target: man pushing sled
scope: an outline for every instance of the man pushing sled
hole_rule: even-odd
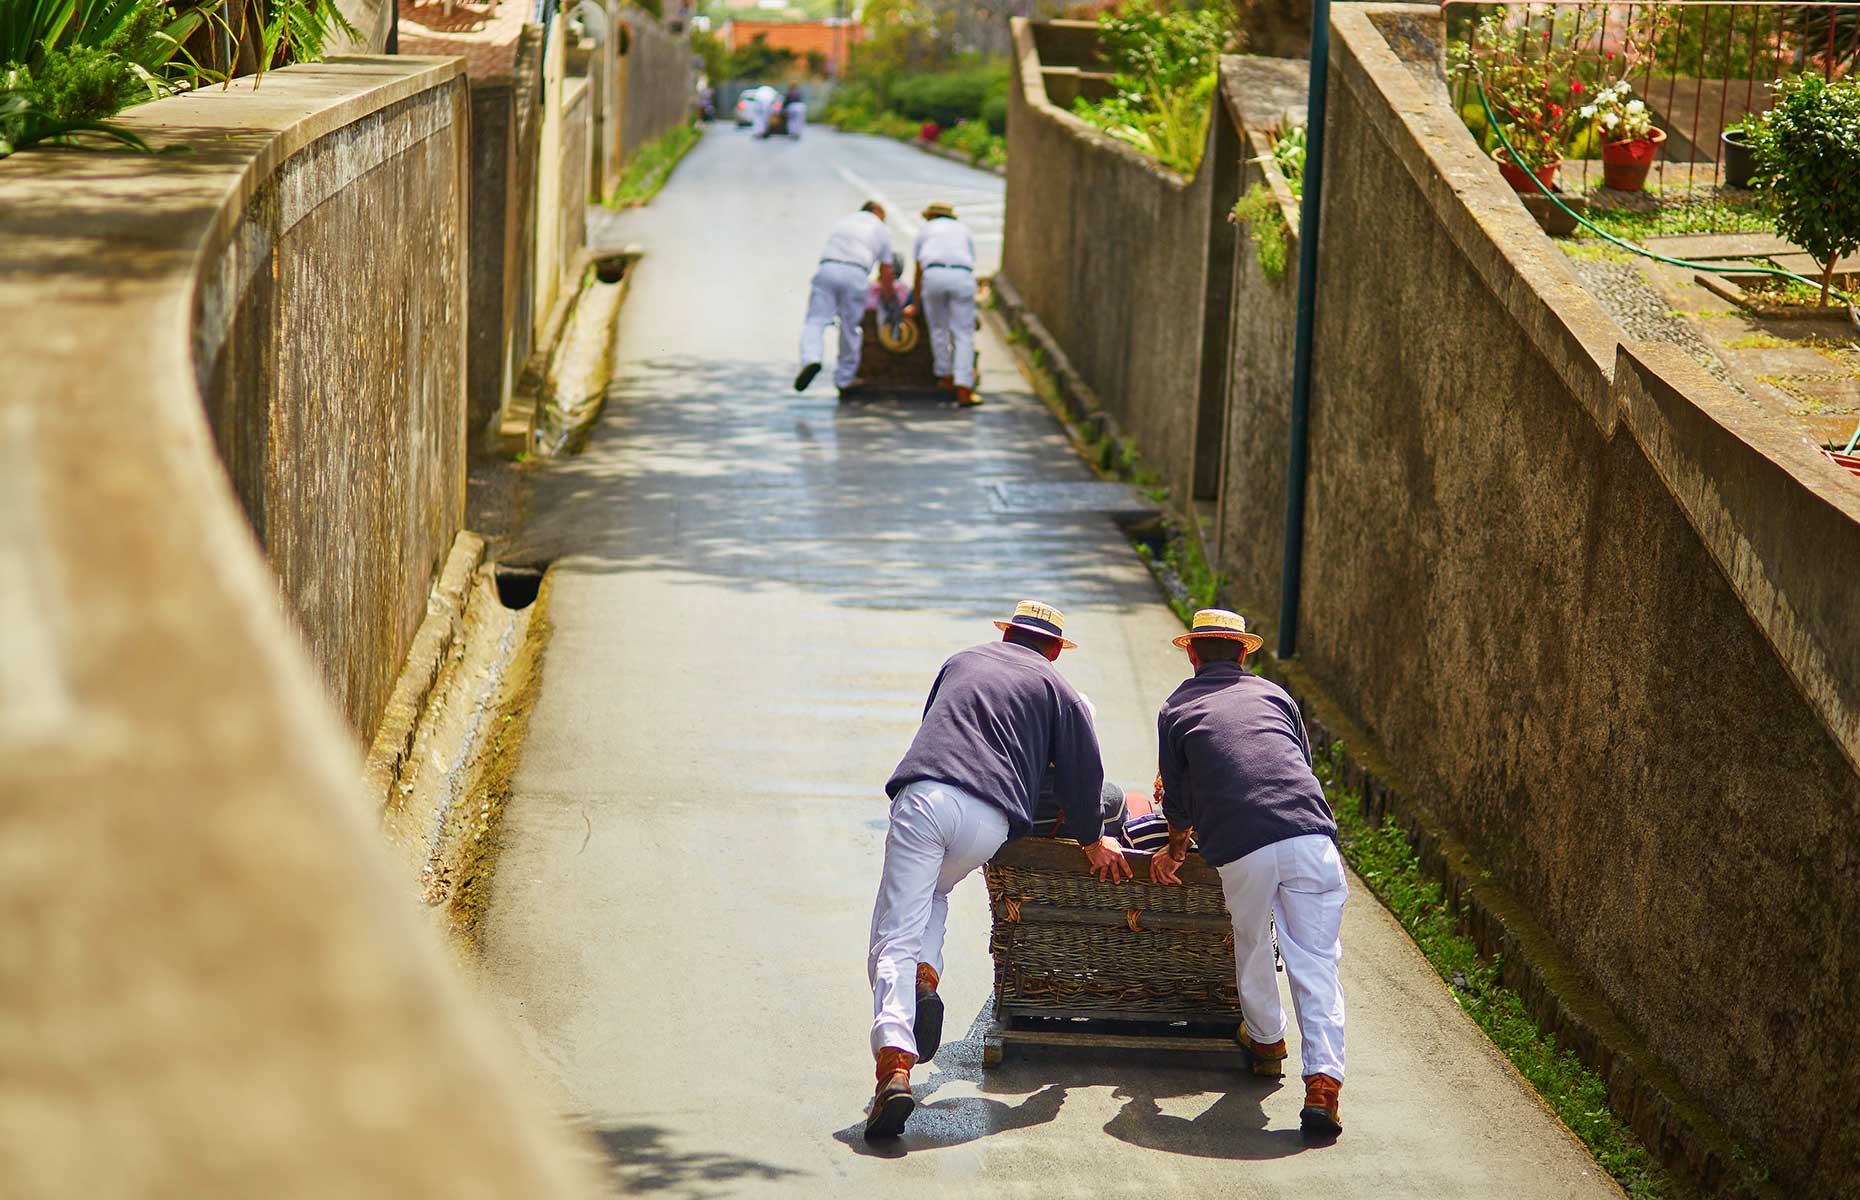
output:
[[[944,663],[932,685],[918,734],[886,786],[892,799],[883,870],[871,924],[868,972],[875,1000],[871,1044],[876,1060],[877,1086],[865,1128],[866,1138],[897,1137],[914,1107],[909,1071],[918,1062],[929,1062],[940,1043],[944,1004],[937,994],[950,890],[993,856],[1006,841],[1030,832],[1042,781],[1051,763],[1064,835],[1079,841],[1090,871],[1106,880],[1130,877],[1118,842],[1104,836],[1100,802],[1103,772],[1097,738],[1086,702],[1052,666],[1062,649],[1076,648],[1063,637],[1063,613],[1035,601],[1021,601],[1010,620],[995,622],[1004,639],[960,651]]]

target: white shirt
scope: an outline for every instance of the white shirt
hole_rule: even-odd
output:
[[[949,218],[935,218],[925,223],[916,237],[913,250],[913,259],[916,264],[926,267],[935,264],[973,268],[975,264],[975,250],[973,234],[961,220]]]
[[[822,261],[831,260],[853,264],[868,272],[881,261],[890,262],[894,255],[894,249],[890,235],[883,221],[870,212],[861,211],[840,221],[834,226],[820,257]]]

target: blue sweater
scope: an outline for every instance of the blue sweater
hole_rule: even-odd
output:
[[[959,652],[944,663],[930,691],[918,734],[886,786],[893,798],[909,783],[926,780],[949,784],[1001,809],[1008,817],[1010,839],[1030,832],[1043,779],[1052,763],[1056,799],[1064,814],[1062,833],[1083,843],[1097,840],[1103,832],[1099,801],[1103,778],[1099,745],[1084,701],[1044,656],[1025,646],[1004,642],[979,645]]]
[[[1297,705],[1281,688],[1233,663],[1209,663],[1175,689],[1159,714],[1159,768],[1164,787],[1163,810],[1172,830],[1194,828],[1202,857],[1212,866],[1220,867],[1274,842],[1314,832],[1336,838],[1336,823],[1312,767],[1307,735]]]

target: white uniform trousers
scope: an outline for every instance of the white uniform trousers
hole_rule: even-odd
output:
[[[934,374],[939,377],[953,376],[956,386],[974,387],[974,344],[976,317],[975,279],[972,271],[943,267],[926,267],[923,273],[923,304],[931,344]]]
[[[751,101],[752,134],[759,137],[765,135],[767,131],[768,119],[770,104],[766,101],[759,98]]]
[[[792,138],[799,140],[803,134],[806,118],[806,105],[803,101],[785,104],[786,133]]]
[[[875,1012],[870,1041],[874,1053],[887,1046],[915,1055],[916,967],[924,961],[941,975],[949,893],[955,885],[991,858],[1008,837],[1007,814],[954,786],[921,780],[903,787],[892,802],[883,869],[871,923],[868,974],[873,990]]]
[[[1349,890],[1338,848],[1330,837],[1314,833],[1272,843],[1218,869],[1234,927],[1237,981],[1246,1028],[1255,1041],[1269,1044],[1283,1038],[1288,1025],[1278,990],[1268,916],[1276,920],[1279,946],[1300,1030],[1302,1075],[1322,1074],[1344,1080],[1344,998],[1339,980],[1341,915]]]
[[[824,362],[824,336],[827,326],[837,320],[839,324],[839,359],[834,374],[835,385],[844,389],[856,377],[860,360],[862,335],[860,323],[864,314],[869,287],[867,273],[852,265],[826,261],[820,265],[812,279],[807,313],[801,337],[800,353],[802,365]]]

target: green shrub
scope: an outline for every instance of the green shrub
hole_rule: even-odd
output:
[[[986,123],[980,120],[970,120],[943,131],[937,142],[963,154],[979,165],[994,167],[1004,165],[1006,157],[1005,140],[993,132]]]
[[[1005,86],[1000,92],[989,94],[984,100],[980,114],[981,118],[994,134],[1005,136],[1007,128],[1008,94]]]
[[[1158,6],[1153,0],[1132,0],[1117,10],[1100,14],[1101,46],[1113,73],[1114,96],[1097,102],[1081,99],[1074,106],[1075,115],[1127,142],[1182,174],[1192,174],[1199,165],[1218,68],[1218,56],[1232,39],[1229,9],[1176,11]]]
[[[920,122],[932,121],[943,127],[950,127],[969,120],[986,120],[986,109],[991,99],[998,96],[1002,124],[1004,129],[1008,68],[1004,58],[968,64],[950,71],[905,76],[890,83],[887,92],[888,108]]]
[[[1265,183],[1259,183],[1250,188],[1236,204],[1231,218],[1246,227],[1250,238],[1256,246],[1262,273],[1269,282],[1276,285],[1282,282],[1287,268],[1290,230],[1274,193]]]
[[[1831,83],[1814,74],[1778,82],[1775,104],[1764,121],[1747,134],[1756,164],[1751,185],[1772,202],[1776,233],[1811,254],[1822,267],[1820,302],[1828,304],[1835,262],[1860,251],[1860,81],[1852,78]]]

